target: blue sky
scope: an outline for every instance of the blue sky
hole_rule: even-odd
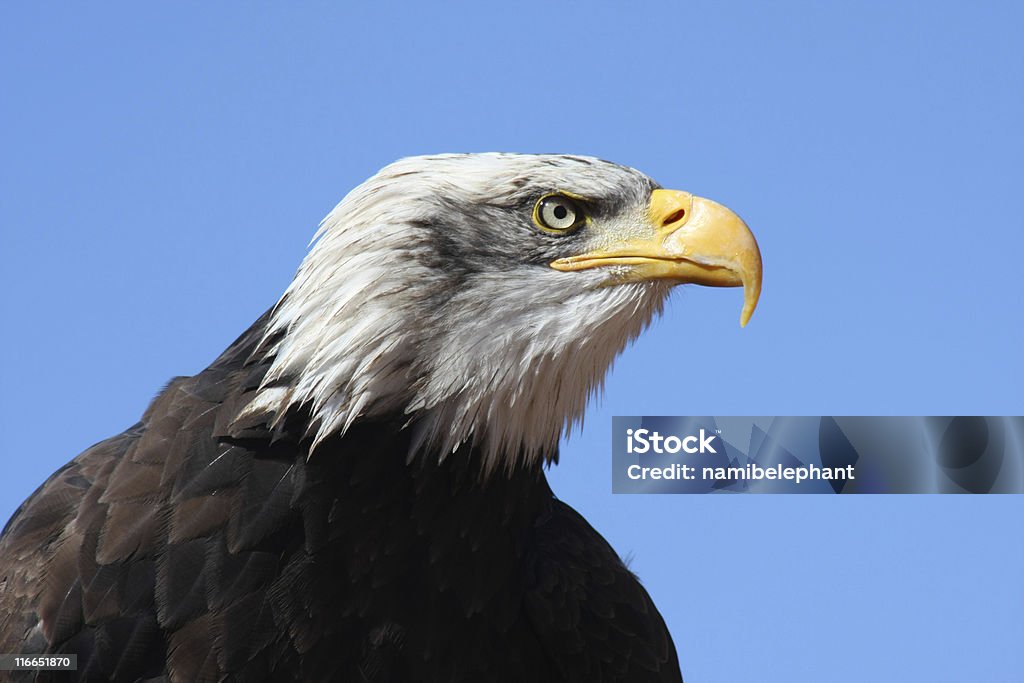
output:
[[[664,317],[619,359],[583,430],[565,444],[552,484],[625,554],[653,595],[675,636],[687,681],[1010,681],[1024,669],[1024,548],[1020,534],[1024,497],[762,497],[611,496],[609,422],[613,414],[1020,414],[1024,369],[1024,288],[1020,274],[1024,227],[1019,199],[1024,173],[1024,46],[1018,37],[1024,14],[1018,2],[708,3],[426,3],[421,6],[334,3],[121,5],[4,7],[1,18],[0,191],[0,360],[2,364],[0,517],[5,518],[50,472],[85,447],[132,424],[169,377],[198,371],[283,292],[319,219],[354,185],[397,157],[428,152],[494,150],[593,154],[639,168],[665,185],[712,197],[741,213],[759,238],[765,261],[764,297],[749,327],[739,330],[740,292],[692,288],[676,292]]]

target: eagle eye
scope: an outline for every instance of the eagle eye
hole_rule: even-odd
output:
[[[541,198],[534,210],[534,221],[543,231],[558,233],[564,233],[575,229],[586,223],[586,215],[579,205],[574,199],[562,194],[552,194]]]

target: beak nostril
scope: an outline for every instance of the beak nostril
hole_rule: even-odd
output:
[[[683,219],[686,213],[685,209],[679,209],[666,217],[663,221],[663,226],[667,226],[679,221]]]

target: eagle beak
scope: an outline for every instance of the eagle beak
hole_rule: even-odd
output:
[[[761,290],[762,264],[758,245],[747,225],[733,212],[716,202],[679,191],[659,189],[652,192],[648,209],[649,234],[617,241],[614,235],[608,235],[607,246],[589,253],[557,260],[549,265],[559,271],[576,271],[603,266],[627,266],[622,277],[625,282],[659,279],[717,287],[744,287],[744,304],[740,319],[741,326],[745,326],[755,310]]]

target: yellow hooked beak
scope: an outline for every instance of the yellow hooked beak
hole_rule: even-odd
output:
[[[761,290],[762,264],[758,245],[746,224],[734,213],[720,204],[680,191],[659,189],[652,192],[648,209],[650,234],[621,240],[610,239],[609,246],[581,255],[560,259],[550,264],[552,268],[562,271],[578,271],[601,266],[629,266],[624,277],[625,281],[660,279],[718,287],[744,287],[744,304],[740,319],[741,326],[745,326],[755,310]]]

